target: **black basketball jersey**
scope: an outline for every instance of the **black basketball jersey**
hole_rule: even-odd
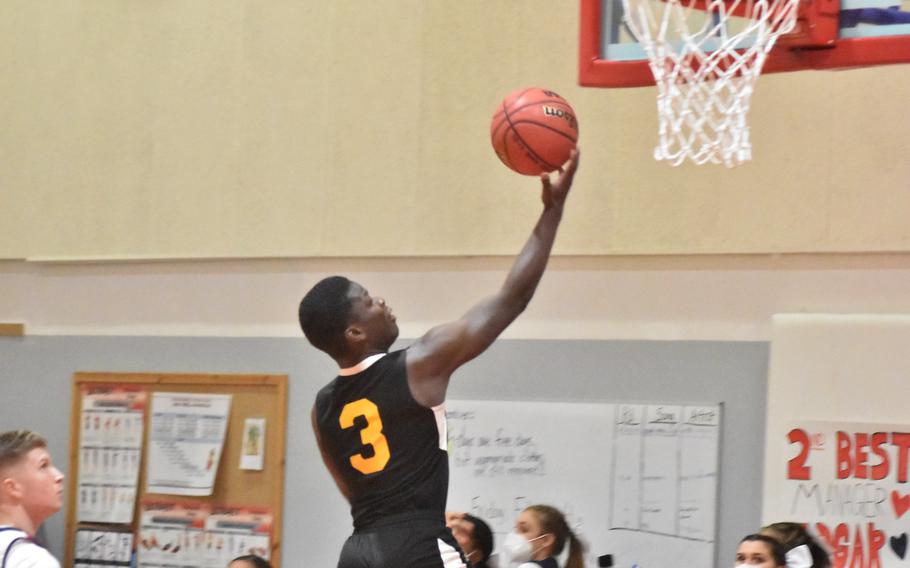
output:
[[[384,355],[364,370],[349,376],[339,376],[319,391],[315,402],[316,422],[323,448],[351,491],[351,511],[355,529],[369,528],[385,517],[411,514],[443,518],[447,494],[448,470],[444,409],[440,406],[434,410],[423,407],[415,401],[408,386],[406,366],[406,350],[401,350]]]

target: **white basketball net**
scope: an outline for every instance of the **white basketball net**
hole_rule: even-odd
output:
[[[747,119],[751,94],[766,57],[779,35],[791,31],[795,26],[798,0],[706,0],[696,7],[696,0],[623,0],[625,23],[647,54],[658,90],[659,144],[655,149],[655,158],[679,165],[688,158],[697,164],[722,163],[730,168],[752,158]]]

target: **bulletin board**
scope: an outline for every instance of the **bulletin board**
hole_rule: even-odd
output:
[[[66,496],[66,535],[65,566],[72,567],[76,562],[77,533],[81,536],[93,531],[138,535],[140,503],[158,500],[186,503],[188,509],[206,507],[217,512],[230,507],[266,511],[270,514],[269,560],[275,568],[280,565],[288,377],[284,375],[235,375],[78,372],[73,377],[69,451],[69,465]],[[83,399],[86,393],[104,393],[107,388],[114,392],[144,393],[142,441],[139,451],[138,483],[135,487],[135,505],[130,519],[116,522],[89,522],[78,518],[80,473],[86,453],[82,443],[83,431]],[[198,396],[230,395],[230,408],[227,417],[224,441],[214,478],[214,484],[210,496],[168,495],[149,492],[147,480],[152,399],[156,393],[171,393]],[[253,424],[264,418],[265,430],[261,437],[262,453],[262,469],[241,469],[241,455],[244,449],[245,426],[249,418]],[[139,539],[134,537],[131,552],[135,552]]]

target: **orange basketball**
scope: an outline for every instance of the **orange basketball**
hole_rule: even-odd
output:
[[[512,170],[525,175],[535,175],[556,170],[567,161],[577,142],[578,126],[575,113],[567,101],[551,90],[539,88],[525,88],[510,93],[503,101],[494,114],[491,126],[491,142],[500,160]]]

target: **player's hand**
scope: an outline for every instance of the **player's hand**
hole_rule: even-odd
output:
[[[561,207],[564,203],[572,184],[574,176],[578,166],[580,153],[579,148],[574,148],[571,153],[569,160],[563,168],[560,168],[560,173],[555,182],[550,182],[550,175],[546,173],[541,175],[542,187],[542,198],[545,208],[557,207]]]
[[[446,511],[445,515],[446,523],[447,527],[451,528],[458,523],[463,520],[465,516],[465,512],[453,511]]]

